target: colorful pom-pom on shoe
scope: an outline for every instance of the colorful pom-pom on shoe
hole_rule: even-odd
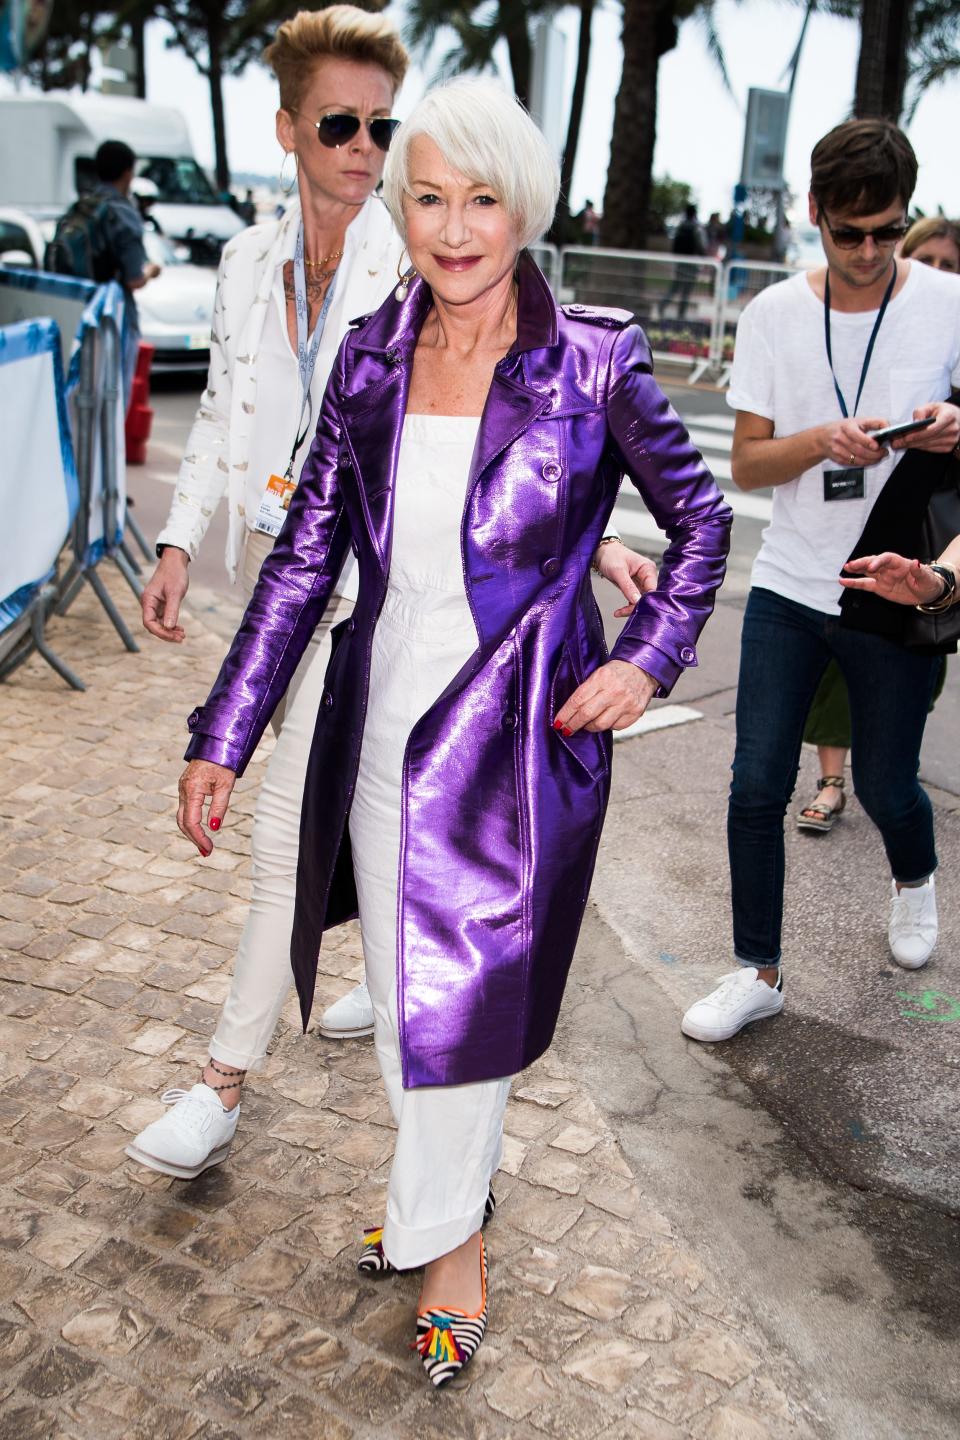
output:
[[[360,1273],[370,1278],[378,1278],[395,1273],[395,1268],[385,1256],[382,1243],[383,1227],[369,1229],[365,1229],[363,1249],[357,1263],[357,1268]]]
[[[458,1309],[446,1307],[429,1309],[418,1314],[416,1346],[427,1375],[435,1388],[441,1388],[455,1378],[474,1356],[485,1336],[488,1317],[487,1286],[487,1263],[484,1242],[481,1234],[480,1246],[482,1301],[480,1310],[471,1316]]]

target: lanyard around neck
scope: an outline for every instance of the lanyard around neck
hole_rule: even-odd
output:
[[[897,280],[896,260],[893,260],[893,271],[876,318],[864,357],[854,408],[854,416],[859,405],[877,337]],[[826,351],[835,390],[843,417],[848,418],[849,412],[834,371],[832,355],[830,309],[830,286],[828,269],[825,283],[824,306],[824,316]]]
[[[301,405],[296,435],[286,474],[291,476],[296,456],[306,437],[308,425],[305,421],[310,401],[310,390],[318,352],[335,288],[335,276],[331,281],[327,289],[312,337],[308,344],[309,314],[306,291],[303,226],[301,222],[298,232],[293,265],[297,335],[297,356],[301,387]]]

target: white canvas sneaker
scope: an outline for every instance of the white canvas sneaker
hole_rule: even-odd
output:
[[[758,970],[753,967],[742,967],[721,978],[720,984],[711,994],[696,1002],[685,1012],[681,1024],[682,1033],[698,1041],[713,1042],[729,1039],[751,1022],[778,1014],[783,1009],[782,976],[774,988],[758,978]]]
[[[898,893],[896,883],[891,881],[891,899],[888,935],[890,949],[895,962],[904,969],[915,970],[923,967],[927,962],[937,941],[938,927],[934,877],[932,874],[921,886],[905,887]]]
[[[319,1024],[319,1033],[325,1037],[333,1039],[358,1038],[373,1034],[374,1026],[373,1008],[365,981],[357,986],[323,1012]]]
[[[175,1088],[166,1091],[161,1098],[171,1108],[168,1113],[144,1128],[125,1149],[126,1155],[151,1169],[182,1179],[193,1179],[207,1168],[222,1162],[227,1156],[238,1124],[240,1104],[230,1111],[225,1110],[215,1092],[203,1083],[197,1083],[189,1090]]]

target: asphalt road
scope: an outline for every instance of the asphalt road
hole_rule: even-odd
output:
[[[889,883],[879,838],[855,801],[830,837],[809,837],[788,826],[788,896],[785,920],[785,1014],[721,1046],[698,1046],[679,1035],[679,1013],[732,965],[724,826],[741,618],[752,562],[769,509],[769,496],[733,494],[729,479],[730,414],[718,394],[679,384],[668,391],[736,509],[729,574],[700,646],[700,665],[685,675],[668,703],[691,707],[700,718],[618,744],[614,788],[587,920],[557,1040],[617,1129],[629,1155],[701,1245],[728,1286],[759,1312],[771,1333],[816,1378],[830,1434],[849,1440],[935,1440],[960,1434],[960,1159],[956,1119],[960,1105],[960,963],[953,939],[960,925],[960,767],[956,744],[960,706],[960,664],[953,662],[944,695],[929,723],[921,770],[937,806],[941,943],[927,970],[907,975],[891,963],[884,936]],[[150,535],[162,524],[198,388],[167,381],[153,393],[156,416],[149,464],[129,475],[137,516]],[[223,590],[224,517],[219,512],[192,575],[195,586]],[[656,556],[660,548],[640,501],[625,490],[617,516],[623,535]],[[805,798],[815,790],[816,757],[804,754],[798,793]],[[597,595],[613,636],[616,595],[601,582]]]

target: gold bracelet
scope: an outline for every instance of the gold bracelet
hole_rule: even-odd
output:
[[[591,563],[591,567],[596,574],[603,575],[597,559],[597,553],[602,546],[612,543],[622,543],[620,535],[610,535],[604,537],[599,541]]]

